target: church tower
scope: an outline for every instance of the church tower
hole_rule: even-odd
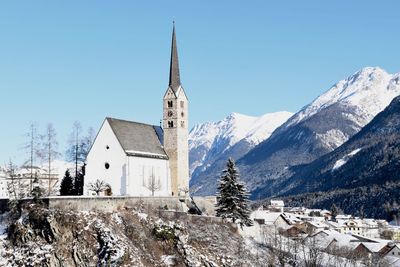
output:
[[[169,86],[164,96],[163,103],[163,118],[164,140],[164,148],[169,158],[170,171],[171,177],[172,195],[177,196],[182,195],[189,190],[189,173],[188,124],[188,100],[180,81],[180,77],[178,57],[175,28],[175,22],[173,26],[170,66]]]

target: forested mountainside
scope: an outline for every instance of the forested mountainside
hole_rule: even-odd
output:
[[[384,217],[389,205],[395,207],[400,198],[400,143],[400,96],[395,98],[387,108],[379,114],[357,134],[334,151],[309,164],[297,166],[291,169],[294,174],[288,179],[275,183],[267,184],[254,193],[258,195],[268,196],[268,192],[272,190],[276,195],[285,196],[295,195],[313,192],[325,192],[318,195],[308,194],[291,198],[294,202],[299,204],[303,202],[317,206],[329,207],[330,204],[334,203],[350,213],[357,213],[362,205],[367,215]]]

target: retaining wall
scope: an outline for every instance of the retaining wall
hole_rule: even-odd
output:
[[[83,210],[95,210],[107,212],[111,212],[120,209],[131,208],[136,206],[141,205],[147,208],[157,209],[164,208],[171,209],[184,212],[188,210],[186,206],[178,197],[77,197],[51,197],[47,199],[49,208],[80,211]]]

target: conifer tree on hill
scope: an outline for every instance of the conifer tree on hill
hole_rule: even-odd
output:
[[[216,216],[218,217],[227,218],[231,219],[234,223],[238,221],[241,227],[245,226],[250,226],[253,224],[250,218],[249,195],[247,190],[244,184],[240,182],[239,173],[235,166],[233,159],[229,158],[227,164],[227,168],[223,172],[219,182],[217,198],[216,211]]]
[[[77,177],[75,179],[74,185],[74,189],[72,194],[75,195],[83,195],[84,182],[85,170],[85,163],[81,168],[79,172],[78,173]]]
[[[73,179],[70,174],[69,170],[67,170],[63,179],[60,186],[60,195],[65,196],[69,195],[73,195],[74,191]]]
[[[41,198],[44,196],[45,192],[45,190],[40,183],[38,178],[36,176],[32,184],[32,189],[31,194],[33,198],[34,203],[38,204],[42,204],[43,203]]]

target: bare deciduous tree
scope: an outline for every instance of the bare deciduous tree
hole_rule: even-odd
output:
[[[317,239],[313,236],[309,235],[306,239],[304,239],[301,245],[301,248],[303,253],[304,265],[307,267],[316,267],[321,266],[322,260],[322,256],[323,252],[319,246],[318,243]]]
[[[81,122],[75,121],[73,125],[73,132],[71,133],[70,142],[71,145],[70,150],[70,158],[74,160],[75,164],[75,177],[79,176],[78,175],[78,162],[82,160],[80,156],[81,139],[81,135],[82,127],[80,123]]]
[[[58,143],[56,137],[56,132],[54,127],[53,124],[49,123],[46,128],[45,134],[44,134],[40,136],[41,140],[41,148],[39,152],[39,154],[40,158],[48,164],[47,172],[48,184],[48,195],[50,195],[51,194],[52,186],[51,182],[52,178],[52,161],[56,159],[61,154],[57,151],[58,145]]]
[[[24,165],[29,166],[30,172],[30,181],[29,186],[30,192],[32,189],[32,184],[35,176],[34,171],[34,166],[36,158],[38,154],[39,148],[39,138],[37,130],[37,127],[35,123],[31,123],[29,126],[29,130],[25,135],[27,139],[27,141],[23,146],[23,148],[27,153],[29,155]]]
[[[95,192],[98,197],[101,191],[102,192],[110,188],[110,185],[105,182],[105,181],[97,179],[95,182],[89,184],[89,190]]]
[[[27,195],[27,188],[21,177],[20,177],[16,174],[17,166],[13,163],[11,159],[10,160],[6,171],[8,180],[9,180],[7,184],[7,188],[9,196],[9,206],[11,211],[16,214],[20,212],[19,205],[19,201]]]
[[[161,184],[160,179],[156,179],[154,172],[154,169],[153,171],[149,178],[148,179],[147,184],[144,186],[151,191],[153,197],[155,192],[161,190]]]

